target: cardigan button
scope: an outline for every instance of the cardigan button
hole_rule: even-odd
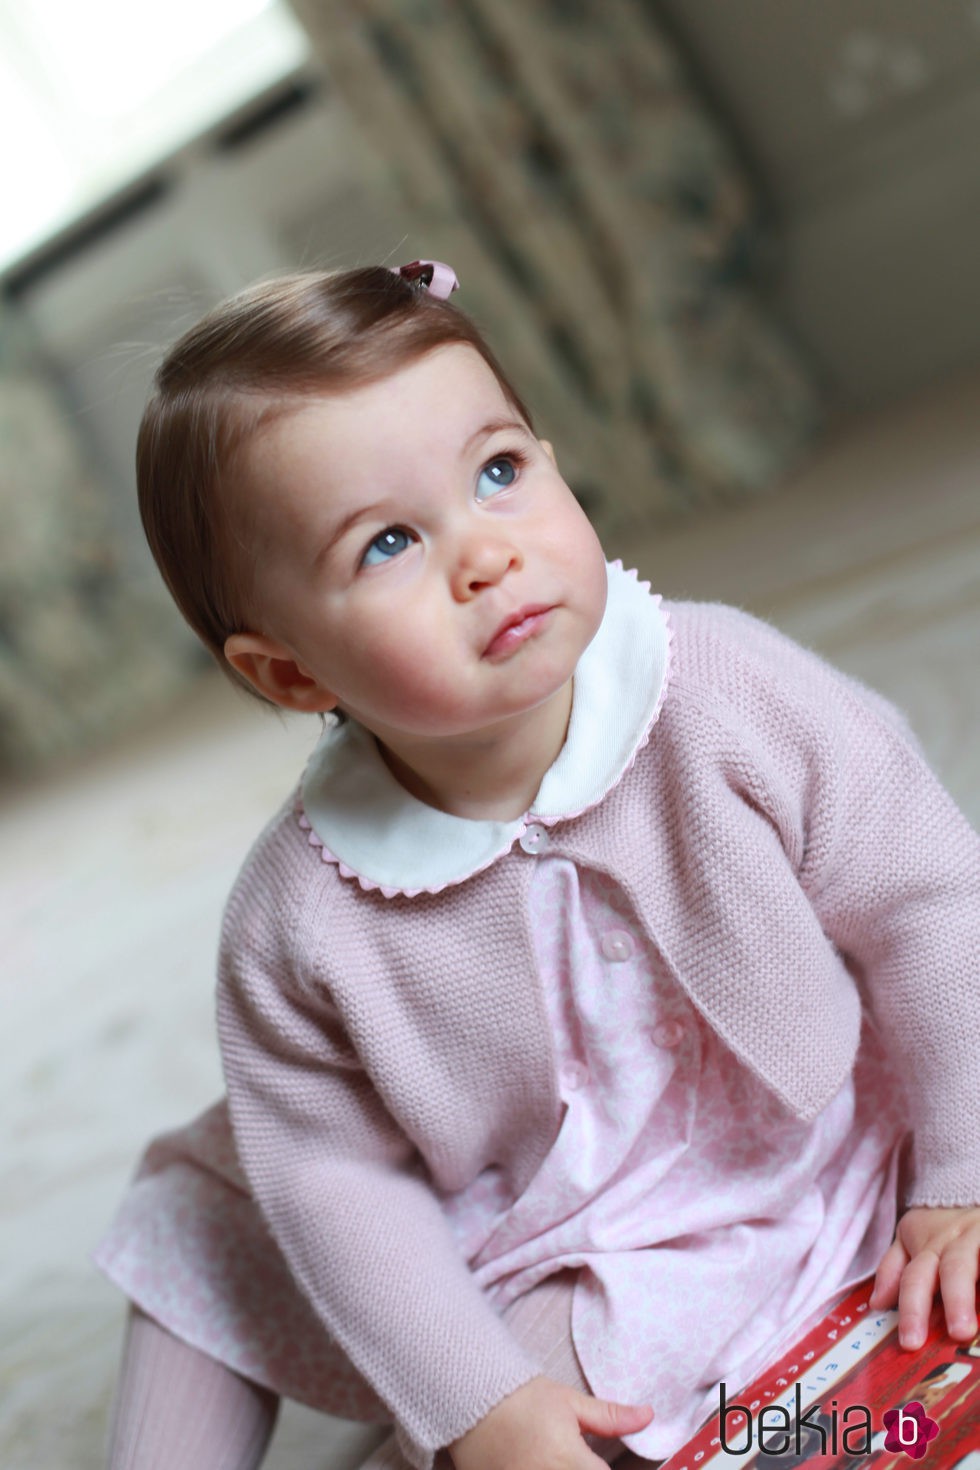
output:
[[[550,843],[550,839],[545,828],[538,824],[530,823],[519,838],[519,845],[525,852],[531,855],[537,855],[547,850]]]
[[[564,1064],[561,1070],[561,1080],[565,1087],[572,1092],[586,1085],[589,1079],[588,1069],[584,1064],[574,1061]]]
[[[600,949],[603,956],[611,962],[622,962],[628,959],[634,952],[634,941],[629,932],[623,929],[613,929],[604,934],[600,943]]]
[[[678,1020],[668,1020],[658,1024],[653,1030],[652,1037],[655,1044],[659,1047],[665,1049],[673,1049],[682,1041],[685,1033],[685,1026]]]

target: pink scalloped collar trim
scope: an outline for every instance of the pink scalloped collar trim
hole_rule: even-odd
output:
[[[322,863],[336,866],[341,877],[357,882],[364,891],[379,892],[386,899],[397,897],[413,898],[423,893],[434,895],[468,880],[487,869],[510,851],[531,823],[548,827],[577,818],[601,803],[632,769],[642,750],[648,745],[652,732],[660,717],[673,671],[674,653],[674,631],[671,618],[660,594],[653,594],[649,581],[639,581],[637,569],[626,570],[618,559],[608,564],[636,582],[638,586],[650,593],[652,603],[662,614],[666,636],[665,661],[659,694],[654,708],[625,763],[611,782],[597,797],[576,809],[550,816],[539,815],[530,809],[505,845],[477,866],[436,885],[411,888],[383,884],[356,870],[333,853],[313,827],[304,809],[301,786],[296,798],[295,811],[299,827],[306,832],[309,846],[319,852]]]

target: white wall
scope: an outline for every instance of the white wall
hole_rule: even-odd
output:
[[[731,123],[769,198],[773,218],[775,267],[771,287],[776,303],[817,358],[833,387],[854,406],[882,401],[980,361],[980,3],[975,0],[660,0],[659,6],[687,52],[693,69]]]

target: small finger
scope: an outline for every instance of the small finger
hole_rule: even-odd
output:
[[[965,1240],[953,1243],[943,1251],[939,1263],[939,1280],[947,1327],[950,1337],[959,1340],[969,1340],[978,1333],[976,1294],[978,1270],[978,1254],[976,1246]]]
[[[869,1304],[875,1311],[893,1307],[898,1299],[901,1276],[910,1259],[908,1253],[899,1241],[895,1240],[887,1250],[878,1267]]]
[[[604,1400],[583,1395],[581,1406],[577,1415],[580,1427],[584,1431],[607,1438],[616,1437],[638,1432],[649,1424],[655,1415],[651,1405],[633,1405]]]
[[[904,1349],[916,1349],[922,1346],[926,1339],[931,1308],[938,1286],[939,1258],[933,1250],[925,1250],[918,1253],[908,1264],[902,1274],[898,1298],[899,1320],[899,1342]]]

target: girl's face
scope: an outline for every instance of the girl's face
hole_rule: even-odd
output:
[[[381,381],[345,393],[310,400],[263,431],[248,453],[239,492],[256,566],[252,597],[260,627],[227,640],[228,659],[267,695],[285,707],[312,710],[342,709],[396,749],[399,736],[449,738],[491,730],[566,693],[576,663],[599,626],[606,597],[605,561],[595,533],[557,469],[549,446],[536,440],[505,397],[493,373],[475,349],[456,343],[436,349]]]

